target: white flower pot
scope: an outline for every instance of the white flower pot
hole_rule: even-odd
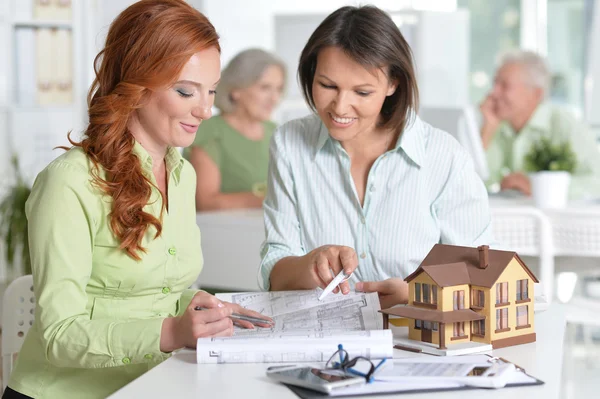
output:
[[[536,206],[540,208],[561,208],[565,207],[567,203],[571,176],[569,172],[561,171],[541,171],[529,175],[531,184],[532,195]]]

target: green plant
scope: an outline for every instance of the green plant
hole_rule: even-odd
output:
[[[25,204],[31,192],[31,189],[24,179],[19,168],[19,164],[17,156],[13,155],[11,159],[11,163],[14,170],[14,184],[8,188],[6,194],[0,203],[0,236],[5,248],[5,253],[8,269],[13,272],[16,264],[17,256],[20,255],[20,260],[25,274],[31,274],[31,264],[29,251],[28,232],[28,224],[25,212]]]
[[[558,144],[553,144],[549,138],[541,138],[535,142],[530,150],[525,157],[525,169],[530,172],[549,171],[564,171],[572,173],[577,165],[577,158],[569,142]]]

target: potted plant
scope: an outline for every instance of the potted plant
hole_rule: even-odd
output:
[[[9,281],[21,274],[31,274],[31,267],[28,238],[28,224],[25,212],[25,204],[30,194],[31,190],[27,183],[20,172],[18,159],[14,154],[11,159],[11,163],[14,170],[14,180],[12,185],[4,192],[4,196],[0,202],[0,239],[4,248],[7,270],[10,274]]]
[[[532,194],[536,205],[541,208],[561,208],[565,206],[567,202],[571,175],[575,169],[577,162],[576,155],[572,149],[570,143],[566,142],[559,144],[553,144],[549,138],[542,138],[535,142],[530,150],[525,157],[525,168],[529,173]]]

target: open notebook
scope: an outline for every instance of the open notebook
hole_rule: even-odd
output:
[[[346,295],[336,294],[329,295],[322,301],[317,300],[321,290],[310,291],[292,291],[216,294],[219,299],[239,304],[246,308],[254,310],[272,318],[275,322],[274,327],[249,330],[237,328],[233,337],[221,338],[200,338],[197,343],[197,363],[239,363],[320,362],[327,361],[341,343],[351,356],[359,355],[374,358],[391,358],[393,354],[393,342],[391,330],[382,330],[382,319],[377,293],[351,293]]]

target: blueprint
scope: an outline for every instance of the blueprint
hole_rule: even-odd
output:
[[[219,299],[237,304],[270,317],[275,321],[274,328],[259,328],[251,330],[236,327],[234,336],[255,336],[266,337],[270,336],[303,335],[308,333],[377,330],[382,328],[382,315],[378,312],[380,308],[379,300],[376,293],[359,293],[353,292],[346,295],[338,294],[331,294],[322,301],[318,301],[321,289],[306,291],[289,291],[246,293],[216,294]]]
[[[198,338],[196,351],[198,363],[268,363],[291,362],[327,362],[337,350],[338,344],[342,344],[350,357],[361,356],[373,359],[389,358],[393,357],[393,339],[391,330],[370,330],[372,331],[328,332],[315,333],[311,332],[295,335],[254,336],[244,337],[214,338]]]
[[[197,363],[236,363],[323,362],[328,360],[341,343],[351,356],[362,356],[370,358],[385,358],[392,357],[393,345],[391,330],[382,330],[382,318],[377,293],[368,293],[331,294],[322,301],[317,300],[322,290],[318,289],[309,291],[294,291],[216,294],[219,299],[238,304],[248,309],[254,310],[272,318],[276,323],[270,328],[245,329],[236,327],[233,337],[219,338],[202,338],[197,340]]]

